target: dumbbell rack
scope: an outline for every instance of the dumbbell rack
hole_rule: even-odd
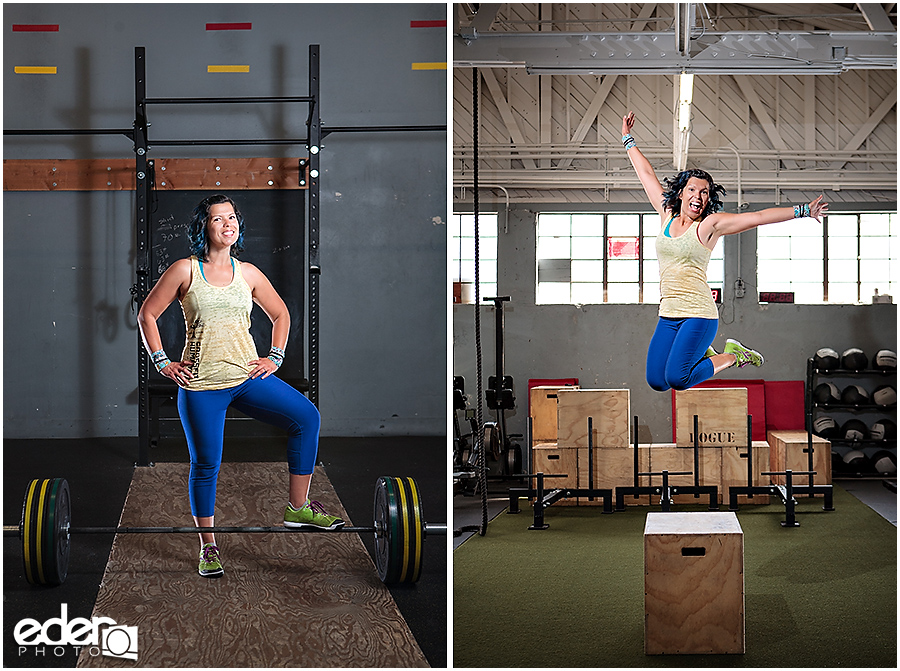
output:
[[[817,379],[822,376],[858,378],[883,378],[893,376],[896,380],[896,371],[874,369],[856,370],[840,368],[819,369],[814,358],[808,358],[805,397],[806,413],[806,429],[809,435],[809,448],[812,449],[812,433],[818,410],[830,410],[841,413],[864,413],[881,412],[896,422],[896,404],[892,406],[866,405],[841,403],[821,404],[816,401],[814,395]],[[880,441],[872,440],[853,441],[840,437],[828,437],[833,446],[855,449],[865,449],[878,448],[896,451],[896,439]],[[872,473],[868,477],[886,478],[886,481],[893,480],[896,487],[896,476],[883,476]],[[813,470],[811,456],[808,470]],[[832,478],[839,477],[839,473],[832,473]],[[865,475],[861,472],[854,474],[858,477]]]

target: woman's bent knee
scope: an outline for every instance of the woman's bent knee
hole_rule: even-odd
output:
[[[689,389],[691,386],[689,380],[682,378],[671,380],[667,379],[668,387],[676,391],[683,391]]]
[[[648,376],[646,379],[649,386],[654,390],[660,392],[666,391],[670,388],[668,384],[663,380],[662,380]]]

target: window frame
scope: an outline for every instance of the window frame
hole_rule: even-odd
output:
[[[646,257],[647,241],[647,230],[651,228],[645,225],[645,219],[649,217],[660,218],[657,212],[641,208],[627,210],[619,208],[607,211],[542,209],[535,212],[535,275],[534,295],[535,305],[658,305],[659,300],[656,296],[653,301],[647,302],[645,294],[647,284],[658,285],[658,279],[654,282],[648,282],[645,264],[649,261],[658,263],[655,251],[651,259]],[[572,290],[573,280],[569,279],[569,300],[565,302],[552,302],[540,301],[540,263],[543,259],[539,256],[540,236],[540,219],[542,215],[565,216],[585,216],[600,217],[602,221],[602,235],[596,236],[603,239],[603,259],[597,259],[603,263],[603,302],[583,303],[575,302],[572,298]],[[630,282],[610,282],[609,273],[609,216],[634,216],[638,217],[638,230],[636,237],[638,244],[638,258],[633,260],[638,264],[637,280]],[[637,301],[609,301],[609,284],[637,285]],[[708,281],[712,289],[718,286],[720,297],[724,290],[726,273],[724,239],[721,247],[716,250],[711,261],[721,265],[721,279]],[[571,228],[574,224],[570,218],[570,226],[568,238],[570,242],[569,262],[579,259],[573,259],[570,241],[580,236],[573,236]],[[662,223],[660,223],[656,235],[662,233]],[[650,240],[655,240],[655,234]]]
[[[475,282],[474,273],[471,280],[463,280],[460,276],[460,262],[466,262],[471,261],[474,265],[474,259],[461,259],[459,251],[462,240],[467,238],[471,240],[474,236],[474,212],[470,210],[466,211],[455,210],[450,215],[455,221],[452,226],[459,231],[460,235],[448,234],[447,244],[452,248],[448,250],[448,280],[453,283],[470,283],[474,286]],[[494,218],[496,225],[494,229],[497,235],[487,236],[494,240],[493,258],[484,259],[482,246],[485,236],[479,231],[479,259],[482,265],[487,261],[492,261],[494,265],[494,282],[486,282],[482,277],[479,289],[479,295],[482,299],[486,296],[496,293],[499,289],[500,272],[499,263],[499,241],[501,213],[492,209],[491,211],[479,211],[479,225],[481,226],[481,218],[486,217]],[[462,235],[462,220],[465,216],[473,219],[472,237]],[[493,292],[484,292],[485,284],[498,288]],[[465,302],[461,304],[474,304],[474,291],[473,293],[473,302]]]
[[[883,215],[887,216],[888,234],[883,238],[888,241],[892,239],[891,226],[900,224],[896,217],[900,216],[895,209],[887,208],[870,209],[855,208],[831,211],[823,216],[822,227],[822,300],[815,302],[797,302],[795,296],[794,305],[869,305],[867,298],[862,296],[863,286],[870,283],[863,281],[863,266],[866,261],[863,257],[863,247],[862,218],[866,215]],[[832,287],[829,268],[834,259],[830,259],[829,246],[830,232],[829,225],[831,217],[848,217],[855,217],[854,229],[855,255],[847,261],[855,261],[855,301],[832,300],[835,287]],[[759,300],[760,294],[772,290],[763,288],[763,281],[760,276],[760,256],[757,252],[756,275],[757,298],[761,305],[766,303]],[[891,257],[890,244],[887,259],[889,267],[900,260]],[[887,294],[893,292],[890,272],[885,289]],[[796,260],[792,255],[785,259],[790,262]],[[762,259],[766,260],[780,260],[778,259]],[[757,236],[761,235],[757,229]]]

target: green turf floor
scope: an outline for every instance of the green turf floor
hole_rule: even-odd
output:
[[[783,505],[745,506],[737,513],[744,535],[746,654],[645,656],[643,641],[643,530],[647,512],[660,508],[633,508],[605,516],[596,508],[553,506],[544,513],[550,529],[530,532],[531,505],[523,500],[520,515],[501,514],[490,523],[486,536],[475,535],[454,551],[453,660],[454,667],[897,667],[896,527],[836,485],[833,512],[823,512],[821,500],[800,499],[796,514],[801,527],[782,528]],[[707,506],[675,506],[677,511],[708,510]]]

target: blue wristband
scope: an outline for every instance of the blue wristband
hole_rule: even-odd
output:
[[[160,372],[167,366],[171,363],[164,350],[158,350],[158,351],[151,353],[150,357],[157,371]]]
[[[794,218],[807,218],[811,216],[809,204],[805,204],[801,205],[794,205]]]
[[[276,367],[280,367],[283,362],[285,354],[284,350],[275,346],[272,346],[269,354],[267,357],[276,364]]]

